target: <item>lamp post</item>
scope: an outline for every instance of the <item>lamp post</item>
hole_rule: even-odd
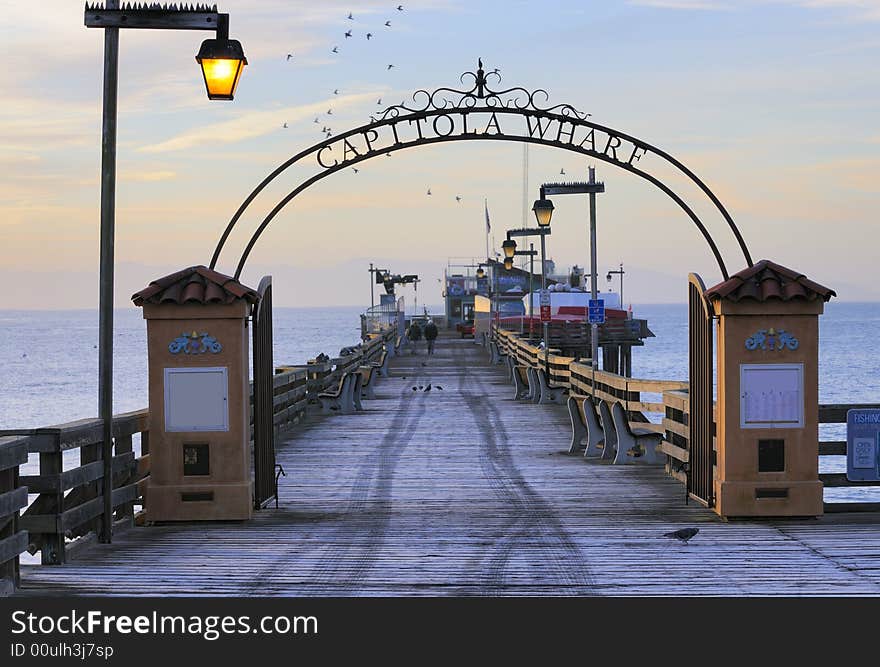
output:
[[[512,259],[517,256],[530,256],[529,285],[529,306],[530,328],[529,334],[531,340],[532,328],[531,319],[533,315],[533,301],[532,290],[533,268],[534,257],[537,253],[534,249],[534,245],[530,243],[530,249],[527,251],[516,250],[517,244],[510,236],[517,231],[524,231],[522,230],[508,230],[508,236],[506,241],[502,245],[506,255],[512,248],[510,256],[512,266]],[[505,259],[505,268],[508,268]]]
[[[542,190],[541,198],[535,201],[533,205],[533,211],[540,229],[549,231],[551,221],[554,208],[552,201],[548,200]],[[541,233],[541,268],[542,294],[546,289],[545,252],[545,235]],[[545,320],[542,324],[545,353],[545,363],[549,377],[549,351],[548,330],[549,324]]]
[[[551,183],[542,185],[540,189],[542,198],[546,196],[562,194],[589,194],[589,221],[591,268],[591,298],[594,302],[597,298],[596,239],[596,193],[604,193],[604,183],[595,181],[595,171],[594,167],[589,167],[589,178],[587,183]],[[591,328],[591,364],[593,373],[594,387],[595,385],[595,374],[598,364],[598,324],[592,323]]]
[[[620,263],[619,270],[608,270],[606,278],[607,282],[611,282],[613,274],[619,274],[620,280],[620,308],[623,309],[624,307],[623,292],[623,280],[624,272],[623,265],[624,264]]]
[[[102,140],[100,227],[99,356],[99,414],[103,423],[102,442],[103,479],[102,483],[103,509],[98,539],[104,543],[112,542],[113,482],[112,466],[113,364],[113,303],[118,74],[119,28],[142,29],[204,30],[215,31],[216,39],[204,40],[196,59],[201,68],[209,100],[232,100],[243,69],[247,62],[239,42],[228,39],[228,14],[222,14],[204,4],[184,9],[153,6],[149,8],[127,7],[121,10],[119,0],[107,0],[105,6],[86,4],[83,21],[87,28],[104,28]]]

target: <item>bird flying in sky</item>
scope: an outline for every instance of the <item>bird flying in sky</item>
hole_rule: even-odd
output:
[[[366,39],[369,40],[371,39],[372,35],[373,34],[369,32],[367,33],[366,34]]]
[[[283,128],[288,128],[288,126],[287,122],[284,122],[283,124]]]
[[[352,36],[352,32],[349,28],[344,34],[344,35],[346,38],[350,38]]]
[[[292,54],[288,53],[286,57],[287,60],[289,61],[293,56]]]
[[[432,194],[430,188],[428,188],[427,193],[427,195],[431,196],[430,195]]]
[[[338,95],[339,93],[338,89],[334,89],[334,95]]]
[[[359,173],[359,169],[353,167],[352,170],[353,168],[353,170],[356,174]]]
[[[397,11],[403,11],[404,9],[402,5],[398,5],[397,7]]]
[[[328,115],[332,115],[332,108],[331,108],[326,112],[327,114]]]
[[[353,20],[353,16],[352,13],[349,13],[346,19]]]
[[[332,50],[333,53],[338,53],[338,46],[334,46],[334,48]]]
[[[393,64],[390,64],[387,66],[387,70],[389,70],[393,68],[394,66]]]
[[[382,103],[382,98],[380,97],[377,101],[377,105],[381,105]]]
[[[456,196],[455,198],[457,202],[460,202],[462,198],[460,196]]]
[[[391,27],[391,21],[389,20],[387,21],[386,21],[384,25],[387,27]]]
[[[560,171],[560,175],[565,175],[565,172],[563,167]]]

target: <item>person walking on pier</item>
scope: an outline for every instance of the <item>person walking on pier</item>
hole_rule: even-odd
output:
[[[417,320],[412,320],[412,321],[407,331],[407,337],[410,343],[411,354],[416,354],[417,344],[421,338],[422,332]]]
[[[433,355],[435,342],[439,332],[437,327],[433,320],[429,318],[424,329],[424,333],[427,345],[427,351],[429,355]]]

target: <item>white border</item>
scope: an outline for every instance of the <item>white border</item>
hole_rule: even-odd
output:
[[[740,401],[740,428],[745,429],[769,429],[802,428],[804,424],[804,363],[788,363],[786,364],[740,364],[740,383],[739,387]],[[752,369],[769,370],[796,369],[798,373],[798,381],[800,397],[800,402],[798,408],[798,418],[796,422],[776,422],[746,423],[744,419],[745,411],[745,396],[743,386],[743,380],[745,372]]]
[[[164,423],[166,432],[228,432],[229,426],[228,383],[228,367],[165,367],[164,372]],[[171,428],[168,421],[168,408],[170,397],[170,384],[169,379],[171,375],[181,373],[204,373],[206,372],[216,373],[221,372],[223,379],[223,400],[225,404],[222,424],[214,424],[209,427],[195,428]]]

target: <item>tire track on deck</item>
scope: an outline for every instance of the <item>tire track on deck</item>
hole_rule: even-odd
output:
[[[347,523],[338,530],[322,562],[309,577],[307,589],[315,588],[321,593],[331,589],[337,594],[344,594],[357,588],[374,563],[376,555],[383,545],[390,520],[393,501],[391,496],[395,470],[402,454],[410,443],[425,412],[425,404],[421,392],[411,394],[408,382],[399,397],[402,408],[398,410],[377,447],[360,465],[343,517],[356,519],[357,523],[354,527]],[[359,519],[368,519],[368,526],[363,526]]]
[[[463,362],[459,355],[459,366],[464,369],[464,383],[469,387],[461,392],[480,434],[480,462],[483,474],[496,496],[515,511],[515,519],[504,527],[502,537],[498,538],[485,566],[480,564],[486,580],[482,588],[483,594],[496,595],[504,588],[505,574],[513,555],[525,546],[539,548],[553,565],[560,582],[559,586],[576,594],[587,595],[592,593],[593,579],[590,568],[583,554],[563,527],[550,504],[529,485],[514,462],[508,446],[508,434],[496,406],[486,398],[484,381],[479,374],[472,373],[470,365]],[[470,388],[473,384],[477,385],[476,390]]]
[[[402,390],[399,397],[400,406],[385,431],[382,439],[371,453],[365,456],[358,468],[345,509],[337,515],[342,524],[332,532],[320,563],[302,578],[302,583],[291,584],[272,581],[275,574],[285,575],[302,562],[304,544],[292,536],[290,545],[281,545],[283,549],[278,558],[255,574],[252,582],[242,595],[266,595],[295,592],[302,594],[339,594],[352,589],[370,566],[376,552],[381,546],[390,516],[391,481],[400,456],[411,440],[425,407],[421,402],[416,413],[414,399]],[[359,521],[372,513],[376,516],[365,528]],[[353,527],[350,522],[353,517],[358,521]]]

